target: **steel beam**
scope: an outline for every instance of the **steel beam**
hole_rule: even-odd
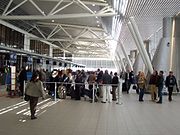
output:
[[[63,0],[59,0],[59,1],[55,6],[49,13],[48,15],[49,15],[54,12],[59,5],[63,2]]]
[[[66,14],[50,15],[45,16],[39,15],[21,15],[5,16],[0,16],[0,19],[9,20],[46,20],[59,19],[63,19],[76,18],[80,18],[95,17],[95,16],[99,17],[114,16],[118,14],[116,13],[107,13],[101,14],[97,13],[97,14],[84,13],[81,13],[77,14]]]
[[[121,48],[124,55],[127,61],[131,71],[133,71],[133,68],[130,60],[127,54],[123,44],[121,42],[120,44]]]
[[[0,24],[1,24],[15,30],[23,34],[27,35],[31,38],[35,38],[37,39],[40,38],[30,33],[28,33],[28,32],[21,29],[9,23],[2,20],[0,20]],[[61,50],[69,52],[67,50],[63,49],[58,46],[47,41],[42,38],[43,39],[38,40],[49,45],[55,48],[59,48]]]
[[[33,0],[29,0],[36,9],[44,16],[47,16],[45,14],[39,7]]]
[[[95,13],[87,6],[80,0],[76,0],[84,7],[85,7],[86,10],[93,14]]]
[[[77,29],[75,28],[80,29],[87,29],[88,28],[94,31],[106,32],[105,31],[105,30],[101,28],[93,27],[86,26],[82,25],[78,25],[68,24],[54,23],[39,22],[38,22],[37,23],[38,25],[47,26],[47,27],[51,26],[55,26],[59,25],[63,27],[67,27],[69,30],[69,28],[73,28]]]
[[[96,43],[105,43],[102,41],[107,40],[111,40],[109,39],[103,39],[93,38],[95,39],[91,38],[80,38],[76,40],[77,39],[63,38],[55,38],[45,39],[37,37],[29,37],[32,39],[37,40],[41,40],[54,41],[65,41],[74,42],[78,41],[91,42],[96,41]]]
[[[145,65],[147,66],[145,67],[148,67],[147,63],[141,49],[138,41],[133,28],[131,23],[129,21],[127,25],[134,40],[137,48]]]
[[[50,15],[54,15],[59,12],[66,8],[75,2],[73,1],[71,2],[57,10],[50,14]]]
[[[126,70],[124,63],[122,61],[121,57],[117,51],[117,57],[118,57],[123,71],[127,71]]]
[[[29,0],[25,0],[23,1],[17,5],[9,11],[5,13],[5,17],[6,16],[19,7],[28,1]]]
[[[13,1],[14,0],[10,0],[4,11],[2,15],[6,15],[5,14],[9,8],[11,4]]]
[[[105,1],[101,2],[91,1],[81,1],[85,4],[88,5],[92,5],[93,4],[97,6],[108,6],[108,3],[105,3]],[[60,0],[40,0],[38,1],[50,2],[48,1],[53,2],[57,2]],[[73,0],[64,0],[63,3],[66,3],[64,2],[68,3],[72,1]]]
[[[141,36],[136,23],[133,17],[130,17],[129,19],[131,23],[133,28],[138,41],[139,42],[140,48],[147,63],[147,65],[148,69],[151,74],[153,73],[153,69],[150,59],[146,50]]]

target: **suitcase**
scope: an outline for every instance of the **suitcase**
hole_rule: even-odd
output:
[[[58,89],[58,94],[60,99],[66,99],[66,88],[63,86],[59,86]]]
[[[127,91],[126,83],[124,83],[126,82],[122,83],[122,89],[123,93],[125,91]]]

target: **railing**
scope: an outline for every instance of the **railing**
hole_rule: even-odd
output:
[[[119,84],[104,84],[90,83],[92,84],[86,83],[79,83],[71,82],[73,83],[61,82],[43,82],[44,85],[50,84],[54,84],[54,100],[57,101],[57,94],[56,96],[57,88],[58,84],[62,85],[61,86],[69,84],[74,87],[76,85],[93,85],[92,92],[92,103],[96,102],[95,101],[95,92],[96,86],[102,86],[107,85],[114,86],[112,85],[117,86],[117,94],[118,92],[117,104],[122,104],[121,100],[122,92],[122,86],[123,80],[120,79]],[[25,92],[25,87],[27,83],[27,82],[24,81],[24,94]]]

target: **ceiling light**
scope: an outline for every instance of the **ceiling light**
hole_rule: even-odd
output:
[[[95,14],[97,11],[94,11]]]
[[[99,21],[96,22],[99,23]]]
[[[95,18],[98,19],[97,15]]]
[[[95,6],[95,4],[92,4],[92,6]]]
[[[54,20],[51,21],[54,22]]]
[[[99,23],[97,26],[100,27]]]

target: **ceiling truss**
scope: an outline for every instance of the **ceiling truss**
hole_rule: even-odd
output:
[[[8,10],[14,0],[10,0],[3,13],[1,17],[0,15],[0,19],[13,20],[41,20],[58,19],[76,18],[91,17],[97,17],[110,16],[114,16],[116,15],[115,11],[111,7],[106,4],[104,4],[105,7],[101,10],[96,12],[96,13],[89,8],[86,4],[86,3],[80,0],[72,0],[68,2],[66,0],[62,0],[58,1],[57,2],[56,6],[51,9],[49,13],[45,14],[43,10],[32,0],[24,0],[17,5],[13,8],[9,10]],[[35,8],[39,11],[40,15],[10,15],[13,11],[17,9],[27,2],[31,3]],[[59,14],[59,12],[60,12],[74,3],[76,3],[79,7],[83,7],[88,13],[70,14]],[[61,3],[63,3],[65,2],[68,3],[60,7]],[[44,2],[46,2],[45,0]]]
[[[97,27],[78,25],[57,23],[43,22],[43,20],[47,20],[58,19],[58,20],[68,18],[73,18],[96,17],[114,16],[116,14],[112,7],[107,4],[104,0],[98,1],[100,0],[92,0],[91,2],[87,1],[79,0],[51,0],[51,2],[55,2],[57,4],[49,10],[50,11],[45,13],[40,5],[37,1],[33,0],[23,0],[20,2],[15,4],[15,6],[12,6],[15,0],[9,0],[9,2],[6,6],[3,13],[0,17],[0,19],[7,20],[38,20],[36,24],[31,26],[33,27],[29,29],[28,28],[27,32],[32,33],[34,32],[39,33],[37,37],[30,37],[30,39],[39,40],[44,40],[53,43],[58,43],[58,47],[59,46],[65,49],[74,54],[79,54],[78,56],[84,55],[87,53],[88,57],[93,55],[96,56],[105,55],[103,54],[109,55],[108,47],[106,40],[111,40],[107,35],[104,29]],[[34,14],[20,15],[14,14],[14,11],[23,6],[25,4],[31,4],[35,8],[38,13]],[[79,5],[79,8],[84,9],[87,13],[78,13],[66,14],[62,13],[63,10],[69,7],[74,4]],[[98,11],[94,12],[89,6],[93,4],[97,6],[102,6]],[[79,31],[79,34],[75,36],[68,31],[73,30]],[[50,2],[50,0],[37,0],[43,2]],[[49,32],[43,30],[49,28]],[[62,34],[62,32],[64,36],[58,36]]]

